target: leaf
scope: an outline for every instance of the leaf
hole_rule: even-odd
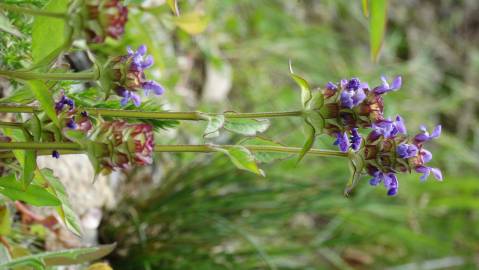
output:
[[[181,29],[189,34],[194,35],[201,33],[205,30],[207,26],[210,18],[198,12],[189,12],[191,13],[186,13],[173,18],[172,19],[175,24]]]
[[[44,59],[57,49],[64,46],[67,41],[65,33],[65,20],[62,19],[44,16],[35,16],[32,28],[32,54],[33,62],[37,63]],[[44,6],[43,10],[53,12],[66,13],[67,11],[69,1],[59,0],[51,0]]]
[[[11,259],[10,255],[6,247],[2,244],[0,244],[0,264],[9,262]]]
[[[0,13],[0,31],[3,31],[15,36],[19,38],[23,38],[23,36],[21,32],[13,25],[11,24],[9,20],[4,14]]]
[[[308,120],[309,123],[314,127],[316,135],[317,134],[322,134],[325,124],[325,120],[322,116],[318,111],[312,111],[310,110],[305,112],[305,116]]]
[[[40,120],[37,115],[38,114],[33,114],[32,118],[30,121],[30,132],[31,132],[33,136],[33,140],[36,142],[40,142],[40,141],[42,134],[42,124]]]
[[[276,152],[255,152],[253,151],[254,156],[257,161],[263,163],[269,163],[278,160],[286,159],[292,156],[291,154]],[[280,147],[284,145],[281,145],[281,144],[265,138],[259,137],[256,137],[252,138],[248,138],[242,141],[240,145],[257,145],[276,146]]]
[[[166,1],[168,5],[172,11],[176,16],[179,16],[179,12],[177,0],[168,0]]]
[[[370,31],[370,47],[372,60],[376,62],[379,56],[383,42],[386,28],[387,14],[387,0],[372,0],[370,3],[370,25],[369,23]]]
[[[312,97],[312,93],[308,82],[303,78],[295,74],[294,74],[291,61],[289,62],[290,74],[290,75],[295,82],[300,86],[301,90],[301,99],[303,107],[304,108],[308,108],[308,104],[310,101]]]
[[[215,151],[221,152],[227,155],[235,166],[239,169],[249,171],[259,175],[264,176],[264,172],[258,168],[253,155],[248,149],[243,146],[235,146],[227,148],[214,147]]]
[[[34,172],[37,166],[36,161],[36,156],[37,158],[36,151],[34,150],[26,150],[25,152],[23,166],[22,182],[24,189],[27,189],[34,177]]]
[[[362,8],[363,14],[366,18],[369,17],[369,11],[368,4],[368,0],[362,0]]]
[[[297,163],[299,163],[306,154],[312,147],[314,143],[316,134],[316,131],[314,127],[308,120],[309,119],[305,119],[305,124],[304,129],[305,127],[306,138],[307,136],[305,143],[302,148],[298,158]]]
[[[49,252],[48,252],[16,258],[8,262],[0,263],[0,269],[6,269],[17,266],[29,265],[39,267],[41,267],[36,269],[43,269],[50,266],[69,265],[78,264],[99,259],[109,254],[115,248],[116,244],[112,244],[108,245],[101,245],[96,247],[82,248]]]
[[[259,119],[249,119],[235,118],[231,118],[226,120],[224,124],[224,128],[232,132],[248,136],[256,136],[257,133],[261,133],[265,131],[269,128],[270,124],[269,120],[265,119],[257,120]]]
[[[0,205],[0,235],[3,236],[9,235],[10,231],[11,231],[12,221],[12,220],[9,209],[5,203],[4,203]],[[0,256],[1,258],[1,254]]]
[[[0,103],[9,103],[26,104],[31,103],[35,98],[35,97],[31,90],[27,87],[23,87],[16,90],[12,93],[12,94],[0,99]]]
[[[362,171],[364,167],[364,161],[362,157],[357,153],[350,152],[349,156],[350,158],[350,162],[349,164],[351,175],[349,180],[344,191],[344,194],[347,198],[351,193],[352,191],[359,181],[361,176]]]
[[[222,128],[225,122],[225,118],[224,115],[204,115],[208,122],[207,126],[203,134],[204,139],[205,138],[211,138],[219,136],[219,129]]]
[[[81,131],[77,130],[73,130],[68,128],[64,128],[62,132],[65,137],[73,142],[80,144],[82,147],[86,148],[88,143],[88,139],[85,133]]]
[[[54,175],[52,169],[45,168],[41,170],[37,170],[36,176],[42,178],[40,181],[48,183],[53,192],[61,203],[57,210],[60,216],[67,227],[69,229],[77,235],[81,235],[81,229],[78,217],[73,210],[66,191],[63,185],[59,179]]]
[[[49,118],[54,122],[57,127],[61,127],[60,126],[55,109],[55,104],[53,99],[51,93],[44,83],[40,81],[29,81],[28,83],[37,100],[38,100],[43,109]]]
[[[317,91],[314,95],[313,94],[310,103],[307,105],[309,105],[308,108],[312,110],[320,110],[322,107],[324,103],[324,96],[321,92]]]
[[[0,193],[13,200],[19,200],[24,201],[30,205],[39,206],[56,206],[60,205],[60,201],[55,196],[50,193],[44,188],[36,184],[30,184],[27,189],[24,189],[23,184],[16,180],[14,175],[12,174],[0,178]]]

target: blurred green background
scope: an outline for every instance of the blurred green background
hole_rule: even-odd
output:
[[[344,198],[342,193],[349,174],[346,160],[308,157],[296,167],[293,159],[262,166],[268,176],[263,178],[234,169],[223,157],[212,155],[159,155],[155,166],[146,170],[132,171],[125,189],[125,200],[103,220],[100,236],[104,242],[118,241],[119,247],[109,259],[115,269],[479,269],[479,263],[479,157],[478,91],[479,77],[479,1],[425,0],[390,1],[386,37],[379,63],[372,63],[369,54],[368,19],[362,15],[361,1],[335,0],[274,1],[244,0],[179,1],[181,12],[199,11],[209,16],[208,25],[203,33],[192,36],[174,27],[166,5],[131,10],[126,36],[123,41],[96,48],[97,52],[123,51],[126,45],[147,44],[156,59],[155,69],[150,74],[166,86],[168,92],[158,100],[176,110],[200,110],[212,112],[231,110],[248,112],[299,109],[299,91],[288,75],[288,59],[292,60],[295,71],[315,86],[322,87],[328,82],[354,76],[378,86],[380,75],[403,76],[403,89],[386,96],[385,109],[388,116],[403,115],[410,133],[414,134],[421,123],[431,128],[439,122],[443,127],[443,136],[426,147],[434,153],[433,166],[441,168],[445,176],[444,183],[430,179],[421,184],[418,175],[400,175],[399,196],[389,198],[382,187],[370,187],[365,176],[351,198]],[[272,126],[265,135],[288,145],[301,146],[304,139],[300,119],[273,119]],[[160,143],[201,143],[203,126],[196,123],[181,123],[179,131],[161,131],[158,137]],[[315,147],[332,149],[333,138],[321,136]],[[236,143],[240,138],[223,133],[215,143]]]

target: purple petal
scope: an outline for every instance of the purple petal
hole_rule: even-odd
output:
[[[437,125],[439,126],[436,126],[432,133],[430,137],[432,140],[432,138],[436,138],[440,136],[442,130],[442,126],[441,125]]]
[[[429,167],[423,166],[417,166],[415,169],[415,171],[419,173],[423,173],[423,174],[420,178],[421,181],[425,181],[430,174],[430,170],[431,171]]]
[[[354,106],[356,106],[362,102],[366,97],[365,93],[364,93],[363,89],[359,88],[356,92],[354,96],[352,97]]]
[[[364,82],[360,83],[360,88],[363,89],[368,89],[369,91],[370,88],[368,83],[362,83]]]
[[[146,45],[140,45],[137,51],[138,54],[142,56],[146,54],[147,50],[147,49]]]
[[[58,159],[60,156],[60,154],[57,150],[53,150],[52,153],[52,157]]]
[[[156,95],[160,95],[164,93],[164,89],[161,85],[154,81],[150,80],[151,81],[144,82],[142,86],[145,91],[145,93],[149,93],[150,90],[153,90]]]
[[[435,178],[440,181],[444,180],[443,179],[443,176],[441,171],[439,170],[441,169],[435,168],[430,168],[430,170]]]
[[[352,98],[353,93],[349,91],[343,91],[341,92],[340,101],[342,106],[348,108],[353,108],[354,104],[354,102]]]
[[[141,102],[140,96],[135,93],[131,93],[131,98],[135,106],[138,107],[140,106]]]
[[[422,149],[421,151],[421,155],[423,159],[423,162],[426,163],[430,161],[431,159],[432,161],[432,153],[429,151],[425,149]]]
[[[150,55],[149,54],[141,64],[142,69],[146,69],[152,66],[154,62],[154,60],[152,56]]]
[[[373,91],[376,95],[381,95],[387,92],[388,90],[388,88],[386,86],[382,85],[381,86],[375,87]]]
[[[134,54],[134,51],[130,48],[132,47],[128,46],[127,49],[128,56],[130,56]]]
[[[348,83],[348,81],[344,79],[343,78],[340,82],[340,85],[341,89],[345,89]]]
[[[398,188],[396,187],[394,188],[390,188],[387,193],[388,196],[395,196],[397,194]]]
[[[406,128],[402,117],[398,115],[396,117],[395,127],[397,128],[398,132],[402,134],[406,134],[407,133],[407,129]]]
[[[400,88],[402,84],[402,78],[401,76],[397,76],[393,81],[391,86],[390,89],[394,91],[395,90],[396,90]]]
[[[377,171],[375,171],[373,175],[373,178],[369,180],[370,185],[375,186],[377,185],[382,181],[383,175],[381,172]]]
[[[336,136],[337,136],[337,138],[335,142],[332,144],[337,145],[338,145],[339,149],[343,152],[347,152],[349,147],[349,139],[346,132],[340,133],[339,131]]]
[[[390,89],[390,87],[386,77],[385,76],[381,76],[382,86],[387,89]]]
[[[326,85],[326,88],[330,90],[336,90],[337,88],[337,87],[334,83],[330,82],[329,81]]]

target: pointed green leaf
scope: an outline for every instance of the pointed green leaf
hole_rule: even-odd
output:
[[[33,113],[32,118],[29,122],[30,128],[30,132],[32,133],[33,137],[33,141],[38,142],[40,142],[42,134],[42,124],[40,120],[36,114],[34,114]]]
[[[60,205],[60,201],[56,197],[50,193],[44,188],[36,184],[30,184],[27,189],[24,189],[22,183],[16,180],[14,174],[0,177],[0,193],[13,200],[21,200],[31,205],[38,206],[55,206]]]
[[[295,82],[297,83],[301,90],[301,99],[303,108],[307,109],[309,103],[312,98],[312,93],[309,84],[305,79],[298,75],[294,74],[291,61],[289,63],[290,75]]]
[[[36,151],[34,150],[26,150],[25,153],[23,165],[22,182],[24,189],[27,189],[34,177],[34,173],[37,166],[36,161],[36,156],[37,158]]]
[[[225,122],[225,118],[224,115],[205,115],[205,117],[208,121],[208,123],[203,135],[204,138],[213,138],[219,136],[219,129],[223,127]]]
[[[209,17],[202,14],[198,12],[189,12],[191,13],[186,13],[172,18],[173,22],[181,29],[191,35],[194,35],[202,33],[206,28],[208,24],[209,20]]]
[[[25,86],[18,89],[13,92],[12,94],[7,96],[0,99],[0,103],[9,103],[26,104],[31,103],[35,98],[35,97],[32,92],[29,88]]]
[[[64,265],[69,265],[85,263],[86,262],[96,260],[105,256],[112,252],[116,245],[117,244],[111,244],[109,245],[102,245],[95,247],[81,248],[66,250],[48,252],[20,257],[7,262],[0,263],[0,269],[7,269],[18,266],[23,266],[28,265],[41,268],[36,269],[45,269],[45,267]]]
[[[0,14],[0,30],[15,36],[19,38],[22,38],[23,36],[21,32],[13,25],[12,25],[7,17],[1,13]]]
[[[269,163],[277,160],[281,160],[286,159],[291,157],[292,155],[287,153],[271,152],[253,152],[254,156],[257,161],[263,163]],[[280,147],[284,145],[281,145],[281,144],[265,138],[259,137],[256,137],[252,138],[248,138],[242,141],[240,145],[259,145],[276,146]]]
[[[232,132],[248,136],[256,136],[258,132],[259,134],[265,131],[269,128],[270,124],[269,120],[265,119],[247,119],[233,118],[231,119],[227,119],[224,124],[224,128]]]
[[[305,143],[302,148],[297,160],[297,163],[299,163],[302,159],[312,147],[315,141],[316,131],[314,127],[308,120],[309,119],[305,119],[305,123],[304,127],[306,136],[306,140]]]
[[[37,100],[39,101],[42,108],[47,115],[55,124],[58,128],[60,126],[55,109],[55,103],[53,99],[52,95],[50,91],[43,82],[39,81],[29,81],[28,83]]]
[[[371,56],[373,61],[377,61],[383,42],[386,28],[387,16],[387,4],[388,6],[387,0],[372,0],[370,3],[370,22],[369,26],[370,30],[370,44]]]
[[[322,107],[324,103],[324,97],[322,93],[318,91],[312,96],[312,97],[308,107],[308,109],[315,110],[320,110]]]
[[[315,134],[318,135],[323,133],[323,131],[325,124],[325,120],[318,111],[307,111],[305,112],[306,118],[307,118],[309,123],[313,126],[315,130]]]
[[[65,20],[58,18],[43,16],[35,16],[32,28],[32,56],[34,64],[39,62],[56,50],[64,45],[67,40],[65,33]],[[68,12],[67,11],[69,1],[59,0],[51,0],[42,8],[46,11],[64,13]]]
[[[246,148],[242,146],[232,146],[234,147],[225,148],[215,147],[214,149],[219,152],[221,152],[227,155],[235,166],[239,169],[249,171],[259,175],[264,176],[264,172],[260,169],[258,167],[255,161],[253,154]]]
[[[62,132],[65,137],[73,142],[80,144],[83,147],[87,147],[88,141],[88,139],[85,133],[81,131],[77,130],[73,130],[68,128],[64,128]]]
[[[37,177],[41,178],[40,181],[47,183],[60,202],[61,204],[57,209],[58,213],[69,230],[73,232],[78,235],[81,235],[81,229],[78,216],[76,214],[73,210],[66,191],[65,188],[59,179],[54,175],[52,170],[46,168],[41,170],[37,170]]]

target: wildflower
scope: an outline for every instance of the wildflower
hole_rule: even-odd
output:
[[[336,136],[336,141],[332,144],[338,146],[342,152],[347,152],[350,146],[350,144],[348,136],[346,132],[338,132]]]
[[[152,158],[154,143],[153,129],[152,126],[142,123],[138,124],[132,124],[122,121],[103,122],[96,132],[96,141],[110,145],[110,152],[102,158],[101,163],[106,172],[119,168],[126,168],[130,165],[146,165],[152,163]]]
[[[131,100],[136,107],[140,106],[141,102],[140,96],[138,94],[138,90],[144,90],[145,95],[149,95],[150,91],[152,91],[157,95],[163,94],[164,88],[156,82],[152,80],[146,80],[144,70],[152,66],[153,64],[153,59],[151,55],[146,56],[147,49],[145,45],[141,45],[136,52],[129,48],[127,50],[127,55],[114,58],[110,64],[112,79],[114,83],[114,90],[118,96],[122,97],[120,103],[123,107]]]
[[[353,128],[351,131],[352,134],[350,138],[351,146],[351,147],[354,151],[358,151],[360,148],[362,140],[362,138],[359,134],[358,132],[358,128]]]
[[[373,178],[372,179],[371,178],[369,183],[374,186],[375,186],[382,182],[387,190],[387,195],[392,196],[396,195],[397,193],[399,184],[398,183],[397,176],[393,173],[384,173],[377,170],[372,173]]]
[[[390,87],[386,77],[383,76],[381,77],[382,83],[383,84],[373,89],[374,94],[379,95],[392,91],[396,91],[397,90],[401,87],[402,83],[402,77],[400,76],[396,77],[393,81]]]
[[[63,91],[61,93],[60,100],[55,103],[55,109],[57,114],[58,114],[64,110],[65,106],[69,106],[68,111],[71,111],[75,109],[75,104],[73,100],[66,97]]]
[[[102,43],[105,39],[108,36],[114,39],[119,39],[124,33],[125,25],[128,18],[128,8],[122,4],[120,0],[87,0],[86,3],[87,22],[85,23],[86,27],[87,41],[95,43]]]
[[[60,154],[57,150],[53,150],[52,153],[52,157],[58,159],[60,158]]]
[[[70,117],[67,121],[66,126],[71,129],[75,129],[77,128],[77,124],[76,124],[74,119],[75,119],[73,116],[71,119]]]

